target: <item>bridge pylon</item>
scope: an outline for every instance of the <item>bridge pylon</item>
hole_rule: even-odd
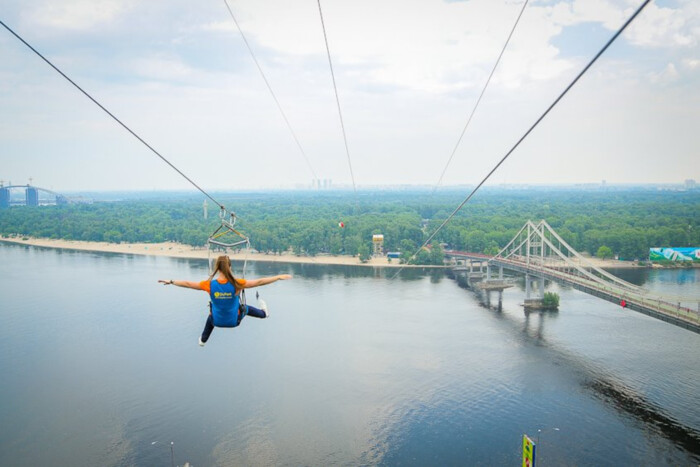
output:
[[[492,264],[501,266],[526,274],[526,296],[530,288],[528,284],[528,276],[533,275],[540,278],[540,295],[543,295],[543,287],[544,279],[565,283],[577,289],[606,300],[690,330],[700,333],[700,297],[662,294],[655,293],[623,280],[596,266],[578,253],[542,219],[538,224],[528,221],[508,244],[496,255],[488,260]]]
[[[445,254],[457,262],[486,261],[488,265],[486,275],[490,278],[490,267],[504,268],[526,276],[526,296],[533,297],[532,276],[538,283],[540,296],[544,295],[544,280],[565,284],[577,290],[689,330],[700,334],[700,296],[686,296],[656,293],[625,281],[596,266],[578,253],[562,238],[558,235],[545,220],[536,223],[528,221],[508,244],[495,257],[480,253],[446,250]],[[491,279],[479,283],[477,287],[488,290],[486,285],[495,281]],[[467,270],[458,266],[455,270]]]
[[[559,270],[604,285],[612,285],[635,293],[642,289],[638,286],[625,281],[592,264],[571,247],[546,221],[542,220],[536,224],[530,221],[525,224],[511,241],[492,258],[492,262],[497,259],[516,261],[532,269],[542,268],[550,270]]]

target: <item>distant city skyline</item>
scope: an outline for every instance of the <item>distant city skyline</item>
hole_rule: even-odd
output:
[[[695,179],[687,179],[680,182],[656,183],[607,183],[607,181],[558,184],[533,183],[493,184],[485,186],[481,190],[551,190],[572,191],[584,189],[589,190],[639,190],[696,191],[700,192],[700,186]],[[188,195],[201,196],[206,202],[207,197],[194,188],[143,190],[112,189],[100,190],[85,189],[81,190],[68,188],[60,193],[56,192],[53,187],[16,183],[8,184],[0,179],[0,188],[10,188],[13,199],[24,196],[22,190],[31,187],[40,190],[40,194],[49,195],[81,194],[90,193],[176,193]],[[353,185],[329,186],[325,187],[311,184],[305,185],[300,184],[295,186],[276,188],[249,188],[237,190],[210,190],[213,194],[228,193],[237,193],[287,191],[303,191],[312,192],[316,191],[343,192],[353,193]],[[360,192],[405,190],[410,191],[424,191],[428,190],[432,192],[434,185],[422,184],[394,184],[392,185],[370,185],[357,187]],[[476,185],[470,184],[442,186],[442,191],[452,193],[473,189]]]
[[[310,169],[283,120],[223,3],[162,2],[7,0],[2,19],[199,185],[211,190],[287,189],[312,185]],[[357,187],[435,185],[523,3],[510,0],[345,2],[321,1]],[[700,2],[687,0],[654,1],[493,176],[489,185],[606,183],[611,184],[679,184],[700,178]],[[36,185],[58,191],[183,190],[191,186],[5,30],[0,27],[0,179],[25,184],[31,176]],[[531,0],[444,179],[443,186],[477,184],[641,2],[628,0]],[[332,189],[352,186],[316,2],[229,0],[231,6],[318,179],[331,181]]]

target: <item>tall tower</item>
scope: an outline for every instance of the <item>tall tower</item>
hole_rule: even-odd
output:
[[[374,234],[372,238],[373,246],[373,256],[377,257],[378,256],[383,256],[383,246],[384,236],[381,234]]]
[[[25,188],[26,204],[28,206],[39,206],[39,190],[36,188],[31,186],[27,186],[26,190]]]
[[[5,188],[3,184],[1,182],[0,185],[0,208],[6,208],[10,206],[10,190],[9,188]]]
[[[203,216],[205,220],[208,219],[208,204],[206,198],[203,203]]]

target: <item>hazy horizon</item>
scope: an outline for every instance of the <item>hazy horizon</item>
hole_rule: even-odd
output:
[[[6,23],[194,181],[207,189],[288,189],[309,184],[312,178],[331,179],[336,187],[352,185],[316,2],[238,0],[229,2],[304,151],[301,155],[223,2],[156,2],[7,0],[2,16]],[[435,185],[523,4],[509,0],[344,2],[322,2],[356,186]],[[488,184],[597,183],[681,183],[686,179],[700,179],[699,151],[700,91],[700,3],[688,0],[653,1],[491,178]],[[0,101],[1,179],[21,180],[60,190],[181,190],[189,184],[87,99],[3,28],[0,32]],[[534,0],[529,3],[443,181],[448,186],[478,183],[640,4],[632,0]]]
[[[493,185],[486,185],[480,188],[480,191],[493,191],[504,190],[509,191],[521,189],[532,190],[542,190],[611,189],[647,189],[672,188],[700,192],[700,184],[690,178],[677,182],[621,183],[613,183],[589,182],[556,184],[538,183],[520,183]],[[293,191],[315,193],[344,193],[353,194],[353,186],[333,186],[325,188],[316,188],[309,185],[307,186],[238,189],[204,189],[210,193],[269,193]],[[167,193],[193,195],[203,195],[194,188],[172,189],[163,188],[155,189],[68,189],[64,190],[41,186],[33,183],[34,187],[56,191],[62,194],[97,193]],[[434,186],[423,184],[390,184],[370,186],[358,185],[357,192],[385,191],[428,191],[432,193]],[[474,188],[475,184],[442,186],[435,193],[451,193]],[[13,182],[12,186],[22,187],[27,185]],[[687,181],[693,182],[694,186],[688,186]],[[4,186],[8,186],[7,181]]]

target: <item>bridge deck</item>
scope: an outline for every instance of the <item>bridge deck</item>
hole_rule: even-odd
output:
[[[662,297],[642,292],[628,290],[618,286],[599,284],[592,280],[570,274],[560,269],[544,267],[508,259],[498,258],[475,253],[446,251],[446,256],[458,259],[481,260],[489,260],[492,265],[501,267],[524,274],[531,274],[571,286],[576,289],[614,303],[619,304],[623,298],[629,309],[639,312],[700,334],[700,315],[697,311],[669,302]]]

